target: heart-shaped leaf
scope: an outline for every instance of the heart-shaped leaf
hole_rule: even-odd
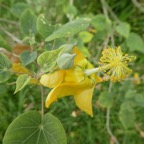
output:
[[[13,14],[17,17],[19,18],[24,11],[29,7],[26,3],[22,2],[17,2],[19,3],[14,3],[11,9],[12,14]]]
[[[3,144],[66,144],[66,136],[63,127],[61,123],[56,117],[49,113],[45,114],[43,118],[41,116],[37,111],[31,111],[20,115],[11,123],[6,132],[3,140]]]
[[[135,115],[135,111],[134,110],[128,102],[126,102],[122,104],[120,108],[119,114],[119,118],[125,129],[127,129],[133,127],[134,127],[136,116]]]
[[[134,32],[130,33],[129,37],[126,39],[126,43],[129,48],[130,51],[138,51],[144,53],[144,42],[141,36],[136,33],[132,33]]]
[[[111,30],[111,23],[110,19],[106,19],[104,15],[103,14],[99,14],[95,16],[94,16],[91,21],[91,25],[97,30],[95,31],[100,31],[107,30],[107,31]]]
[[[121,22],[116,28],[117,33],[118,33],[126,38],[130,37],[129,36],[130,31],[130,27],[129,23],[123,22]]]
[[[10,76],[10,71],[9,70],[11,67],[12,66],[10,61],[9,60],[4,54],[0,53],[0,83],[4,82],[8,80]]]
[[[113,97],[112,93],[110,93],[106,91],[105,91],[101,93],[99,97],[98,101],[102,107],[107,108],[108,108],[112,107],[113,101]]]
[[[24,51],[20,56],[20,61],[21,59],[22,64],[26,66],[27,65],[34,61],[37,57],[37,52]]]
[[[36,16],[31,10],[27,9],[28,10],[25,10],[22,14],[20,18],[20,26],[21,30],[24,34],[29,36],[31,33],[34,34],[38,33],[37,32],[36,25],[37,17]]]
[[[51,33],[52,35],[53,30],[54,32],[54,28],[51,24],[50,25],[46,19],[45,20],[44,14],[43,14],[39,15],[39,16],[37,20],[37,29],[40,34],[45,38],[49,36]]]

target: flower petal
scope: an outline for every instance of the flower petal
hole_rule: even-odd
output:
[[[78,83],[84,80],[85,76],[82,68],[78,66],[74,66],[74,67],[68,70],[65,70],[65,74],[63,83]]]
[[[85,59],[85,58],[81,51],[76,47],[74,47],[73,52],[74,53],[76,54],[74,61],[74,65],[79,61],[83,59]]]
[[[60,84],[63,80],[64,76],[64,71],[62,70],[58,70],[60,71],[55,71],[54,73],[50,74],[46,74],[42,75],[41,80],[40,78],[40,83],[45,86],[51,88],[55,87]]]
[[[87,80],[84,80],[84,82],[78,83],[63,83],[59,85],[53,89],[51,91],[48,95],[46,99],[46,103],[45,104],[47,108],[51,105],[50,104],[54,102],[55,101],[57,101],[57,98],[61,98],[61,97],[73,95],[73,96],[77,95],[83,91],[85,91],[85,89],[90,88],[92,88],[93,87],[91,83],[89,83],[89,79],[85,79]]]
[[[96,75],[95,78],[96,83],[104,82],[102,81],[104,80],[100,77]]]
[[[84,111],[90,115],[93,116],[92,107],[92,97],[94,89],[94,87],[89,89],[84,90],[80,93],[79,94],[74,96],[75,101],[78,107],[83,111]]]

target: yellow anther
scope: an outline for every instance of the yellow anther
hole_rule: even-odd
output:
[[[132,70],[128,68],[128,62],[129,62],[134,59],[136,58],[132,56],[128,56],[128,54],[123,54],[120,47],[119,47],[115,49],[113,48],[109,48],[105,49],[102,53],[102,57],[100,58],[100,62],[99,62],[101,66],[100,65],[100,69],[107,73],[110,77],[111,80],[115,82],[115,81],[119,81],[125,79],[132,71]]]

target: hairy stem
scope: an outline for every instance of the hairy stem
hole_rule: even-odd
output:
[[[117,139],[113,133],[110,127],[110,115],[111,109],[109,108],[107,108],[106,115],[106,128],[108,133],[111,137],[115,143],[115,144],[119,144],[118,140]],[[110,82],[108,92],[111,92],[112,86],[112,82]]]
[[[0,29],[7,35],[16,42],[22,44],[23,44],[23,42],[15,36],[9,32],[5,29],[1,27]]]
[[[40,86],[41,94],[41,112],[42,118],[43,120],[44,112],[44,91],[43,86]]]

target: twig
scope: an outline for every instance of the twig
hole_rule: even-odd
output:
[[[115,47],[115,46],[114,33],[114,27],[111,34],[112,35],[110,35],[112,47],[116,48]]]
[[[2,7],[8,10],[9,10],[11,9],[7,6],[2,4],[0,4],[0,7]]]
[[[96,56],[95,58],[97,61],[99,57],[102,50],[107,48],[109,41],[110,37],[109,33],[105,40],[102,44],[101,48],[100,46],[99,48]]]
[[[107,20],[108,18],[109,20],[108,12],[106,7],[106,3],[105,0],[101,0],[102,8],[103,8],[103,12]]]
[[[106,126],[108,134],[109,134],[116,144],[120,144],[119,143],[117,139],[113,134],[110,128],[110,108],[107,108],[106,115]]]
[[[102,50],[107,48],[109,42],[110,36],[110,34],[108,34],[104,42],[103,42],[101,47],[99,47],[95,60],[96,59],[97,61]],[[103,8],[103,12],[105,16],[106,19],[109,19],[108,12],[106,8],[105,1],[103,0],[101,0],[102,8]]]
[[[114,141],[116,144],[120,144],[119,143],[117,139],[112,132],[110,126],[110,108],[107,108],[106,115],[106,128],[108,133]],[[112,82],[110,82],[108,91],[110,94],[112,87]]]
[[[18,25],[18,23],[14,21],[8,20],[9,19],[0,18],[0,21],[3,22],[10,23],[8,24]]]
[[[9,32],[3,28],[1,27],[0,29],[11,38],[16,42],[22,44],[24,42],[22,41]]]
[[[120,23],[120,20],[119,19],[113,11],[106,1],[104,0],[105,2],[105,4],[108,10],[111,15],[115,20],[117,23]]]
[[[112,132],[110,126],[110,108],[107,108],[106,115],[106,128],[108,133],[114,141],[116,144],[120,144],[119,143],[117,139]],[[110,33],[109,33],[104,43],[102,44],[104,44],[104,48],[107,48],[107,46],[109,42],[109,38],[111,38],[111,42],[113,47],[115,47],[114,36],[113,38],[114,30]],[[105,0],[101,0],[102,5],[103,9],[103,12],[107,20],[108,18],[109,20],[109,17],[107,9],[108,5]],[[110,82],[108,91],[110,94],[112,87],[112,82]]]
[[[70,0],[70,5],[73,5],[74,1],[75,0]]]
[[[141,4],[136,0],[132,0],[132,1],[135,6],[136,7],[142,12],[144,12],[144,7],[141,5],[143,4]]]
[[[8,86],[16,84],[16,82],[13,82],[5,84],[8,85]]]

